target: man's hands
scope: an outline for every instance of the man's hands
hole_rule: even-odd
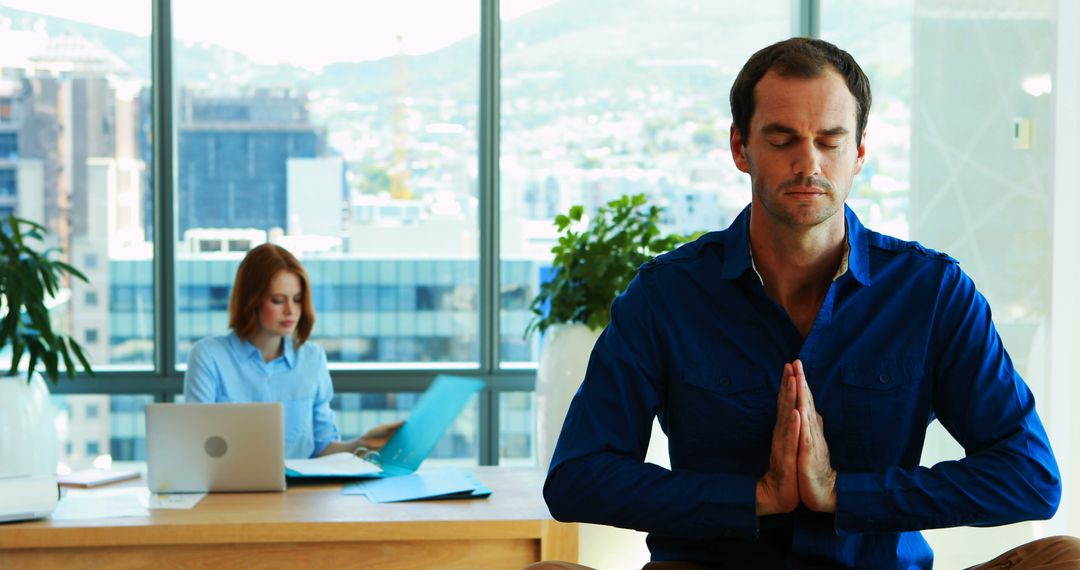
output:
[[[756,508],[758,516],[791,512],[801,503],[817,512],[835,512],[836,500],[835,486],[836,474],[831,465],[828,447],[824,437],[823,420],[816,410],[801,362],[797,360],[791,364],[786,364],[777,401],[777,418],[772,438],[769,470],[758,480],[756,488]]]

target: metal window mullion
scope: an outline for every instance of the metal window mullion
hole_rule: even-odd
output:
[[[792,16],[792,25],[793,35],[803,37],[808,37],[819,38],[821,33],[820,26],[821,0],[792,0],[793,11]]]
[[[176,351],[175,308],[176,301],[175,272],[175,180],[175,136],[173,106],[173,77],[171,0],[152,0],[152,86],[152,119],[153,201],[154,292],[155,370],[162,378],[174,376]]]
[[[500,31],[499,0],[481,0],[480,45],[480,90],[478,158],[479,185],[480,281],[480,341],[479,352],[481,372],[486,375],[497,371],[499,364],[499,218],[499,155],[500,55],[499,51]],[[498,422],[491,410],[491,402],[496,399],[490,384],[480,398],[479,461],[481,465],[495,465],[498,461]]]

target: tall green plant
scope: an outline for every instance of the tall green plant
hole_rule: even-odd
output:
[[[688,235],[672,234],[662,237],[658,224],[663,209],[657,206],[647,206],[644,193],[631,196],[625,195],[599,208],[585,230],[575,231],[583,216],[583,207],[575,204],[567,214],[557,215],[554,223],[561,235],[552,250],[554,275],[552,279],[542,284],[530,307],[534,315],[525,332],[526,338],[537,330],[542,333],[551,326],[564,323],[583,323],[595,330],[605,328],[610,320],[610,305],[619,294],[625,290],[641,265],[659,254],[700,236],[703,232]]]
[[[76,370],[72,354],[89,374],[94,375],[82,346],[68,336],[53,331],[46,298],[57,296],[64,271],[87,283],[87,278],[71,265],[50,257],[59,253],[54,247],[41,250],[47,230],[40,224],[11,215],[0,223],[0,311],[3,315],[0,324],[0,348],[11,345],[11,364],[8,374],[16,374],[25,353],[29,353],[27,377],[31,378],[39,363],[44,365],[46,375],[55,385],[59,380],[59,365],[62,359],[68,378],[73,378]]]

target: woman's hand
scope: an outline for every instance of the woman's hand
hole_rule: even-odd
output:
[[[377,451],[381,450],[386,444],[392,435],[404,424],[404,419],[390,423],[382,424],[370,430],[359,438],[356,443],[370,450]]]

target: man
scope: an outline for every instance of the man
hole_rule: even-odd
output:
[[[963,525],[996,525],[1053,516],[1061,493],[1057,466],[1030,392],[1014,368],[993,325],[987,303],[953,258],[864,228],[844,202],[865,158],[864,136],[871,99],[868,80],[849,54],[822,40],[794,38],[758,51],[743,67],[732,88],[731,153],[738,168],[751,176],[752,201],[727,230],[711,233],[645,265],[612,307],[612,320],[593,350],[584,382],[569,409],[543,492],[553,515],[559,520],[591,522],[647,531],[653,561],[686,561],[733,568],[930,568],[933,554],[918,530]],[[968,456],[929,468],[918,466],[927,426],[936,417],[964,447]],[[671,471],[643,462],[654,416],[668,434]],[[1076,543],[1031,544],[1021,553],[1031,559]]]

